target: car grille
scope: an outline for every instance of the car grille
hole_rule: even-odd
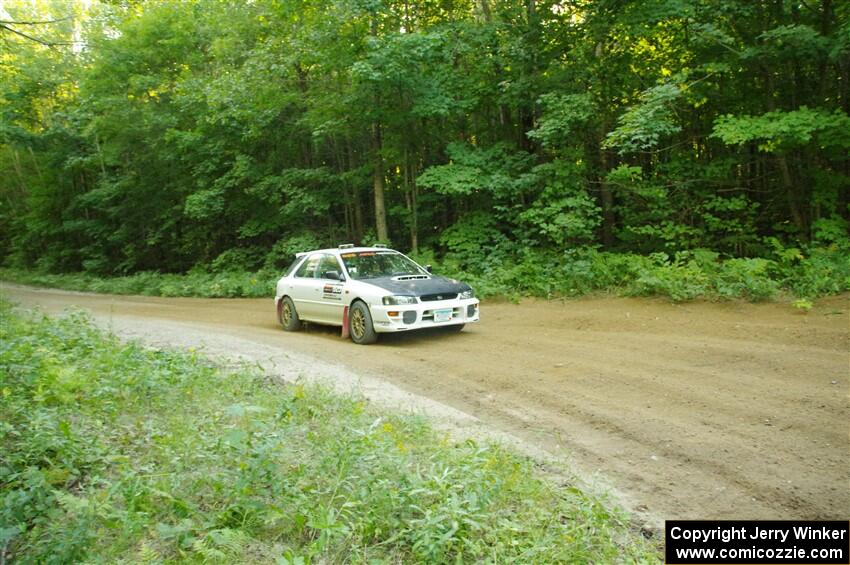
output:
[[[434,315],[434,310],[425,310],[422,314],[422,322],[428,322],[433,323]],[[461,317],[463,311],[463,307],[456,307],[452,309],[452,320],[457,319]]]
[[[416,311],[405,311],[403,314],[403,322],[406,324],[411,324],[415,322],[416,320],[417,315]]]
[[[424,302],[436,301],[443,300],[451,300],[457,298],[457,293],[440,293],[438,294],[434,294],[424,295],[420,296],[420,300]]]

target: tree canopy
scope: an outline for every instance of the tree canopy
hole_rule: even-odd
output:
[[[846,237],[850,196],[850,5],[830,0],[623,0],[299,0],[59,1],[9,2],[0,16],[0,249],[7,262],[48,270],[116,274],[147,270],[182,272],[197,266],[252,268],[281,265],[292,252],[318,245],[385,240],[404,250],[452,253],[470,263],[488,253],[510,255],[520,249],[564,250],[579,247],[647,253],[708,248],[730,257],[758,256],[769,251],[771,238],[800,242]]]

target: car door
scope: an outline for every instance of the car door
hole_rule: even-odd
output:
[[[320,283],[319,301],[317,305],[317,312],[318,320],[331,324],[341,324],[343,309],[343,291],[345,282],[342,268],[336,256],[332,254],[326,254],[321,258],[316,271],[316,277]]]
[[[316,278],[319,266],[325,254],[319,253],[314,253],[307,258],[296,271],[292,278],[292,286],[290,290],[290,295],[295,305],[296,310],[300,319],[318,321],[322,281]]]

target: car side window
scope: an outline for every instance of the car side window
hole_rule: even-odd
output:
[[[335,256],[330,254],[328,254],[323,256],[319,264],[316,276],[319,278],[328,278],[324,275],[329,271],[334,271],[341,275],[341,268]]]
[[[316,276],[317,268],[323,257],[323,254],[314,254],[307,258],[298,269],[295,274],[295,277],[300,278],[315,278]]]
[[[284,277],[288,277],[293,274],[296,268],[301,262],[302,257],[296,257],[289,265],[286,269]]]

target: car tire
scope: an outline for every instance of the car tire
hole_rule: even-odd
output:
[[[352,304],[349,315],[349,333],[353,342],[357,344],[364,345],[374,343],[377,339],[377,333],[375,332],[373,323],[368,306],[364,302],[357,301]]]
[[[281,320],[284,331],[296,331],[300,329],[302,324],[298,315],[293,301],[288,296],[283,298],[281,308]]]

